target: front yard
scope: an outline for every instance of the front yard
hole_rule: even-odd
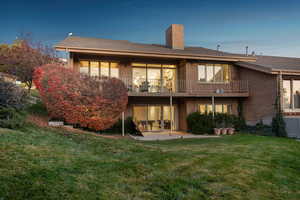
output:
[[[257,136],[244,134],[213,139],[192,139],[157,142],[139,142],[128,139],[110,139],[89,135],[79,134],[47,128],[39,128],[33,125],[28,124],[23,129],[16,131],[5,129],[0,129],[0,199],[111,199],[190,199],[300,199],[300,142],[291,139]]]

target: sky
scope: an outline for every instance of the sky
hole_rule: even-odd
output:
[[[300,0],[187,0],[61,0],[1,0],[0,9],[0,43],[12,43],[19,34],[31,33],[33,40],[47,44],[53,45],[62,40],[71,32],[74,36],[93,37],[121,40],[128,40],[132,42],[165,44],[165,31],[170,24],[183,24],[185,28],[185,46],[200,46],[213,49],[220,45],[220,50],[237,53],[245,53],[245,47],[249,45],[249,52],[255,51],[256,54],[296,57],[300,57]]]

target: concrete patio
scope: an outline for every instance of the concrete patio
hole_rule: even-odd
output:
[[[136,140],[143,141],[160,141],[167,140],[182,139],[186,139],[195,138],[199,139],[208,138],[217,138],[221,136],[207,135],[196,135],[184,132],[174,131],[172,133],[169,131],[165,131],[163,132],[142,132],[143,136],[134,136],[130,135],[130,137]]]

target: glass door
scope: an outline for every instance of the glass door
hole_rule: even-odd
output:
[[[175,115],[175,111],[176,111],[174,106],[172,106],[172,110],[171,111],[170,106],[164,105],[142,105],[140,106],[134,106],[133,109],[133,119],[140,131],[144,132],[147,131],[157,131],[170,130],[171,128],[171,119],[172,121],[172,130],[176,130]]]
[[[171,92],[169,91],[175,92],[176,90],[176,69],[169,69],[165,68],[164,70],[163,68],[163,92]]]
[[[148,68],[147,74],[149,86],[149,92],[160,92],[161,90],[161,69],[157,68]]]

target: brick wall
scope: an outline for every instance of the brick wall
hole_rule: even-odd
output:
[[[239,69],[240,78],[243,80],[248,80],[249,86],[249,97],[243,101],[243,114],[248,124],[254,125],[261,120],[266,124],[270,124],[273,117],[275,113],[274,106],[277,94],[277,79],[276,75],[273,75],[244,68]]]

